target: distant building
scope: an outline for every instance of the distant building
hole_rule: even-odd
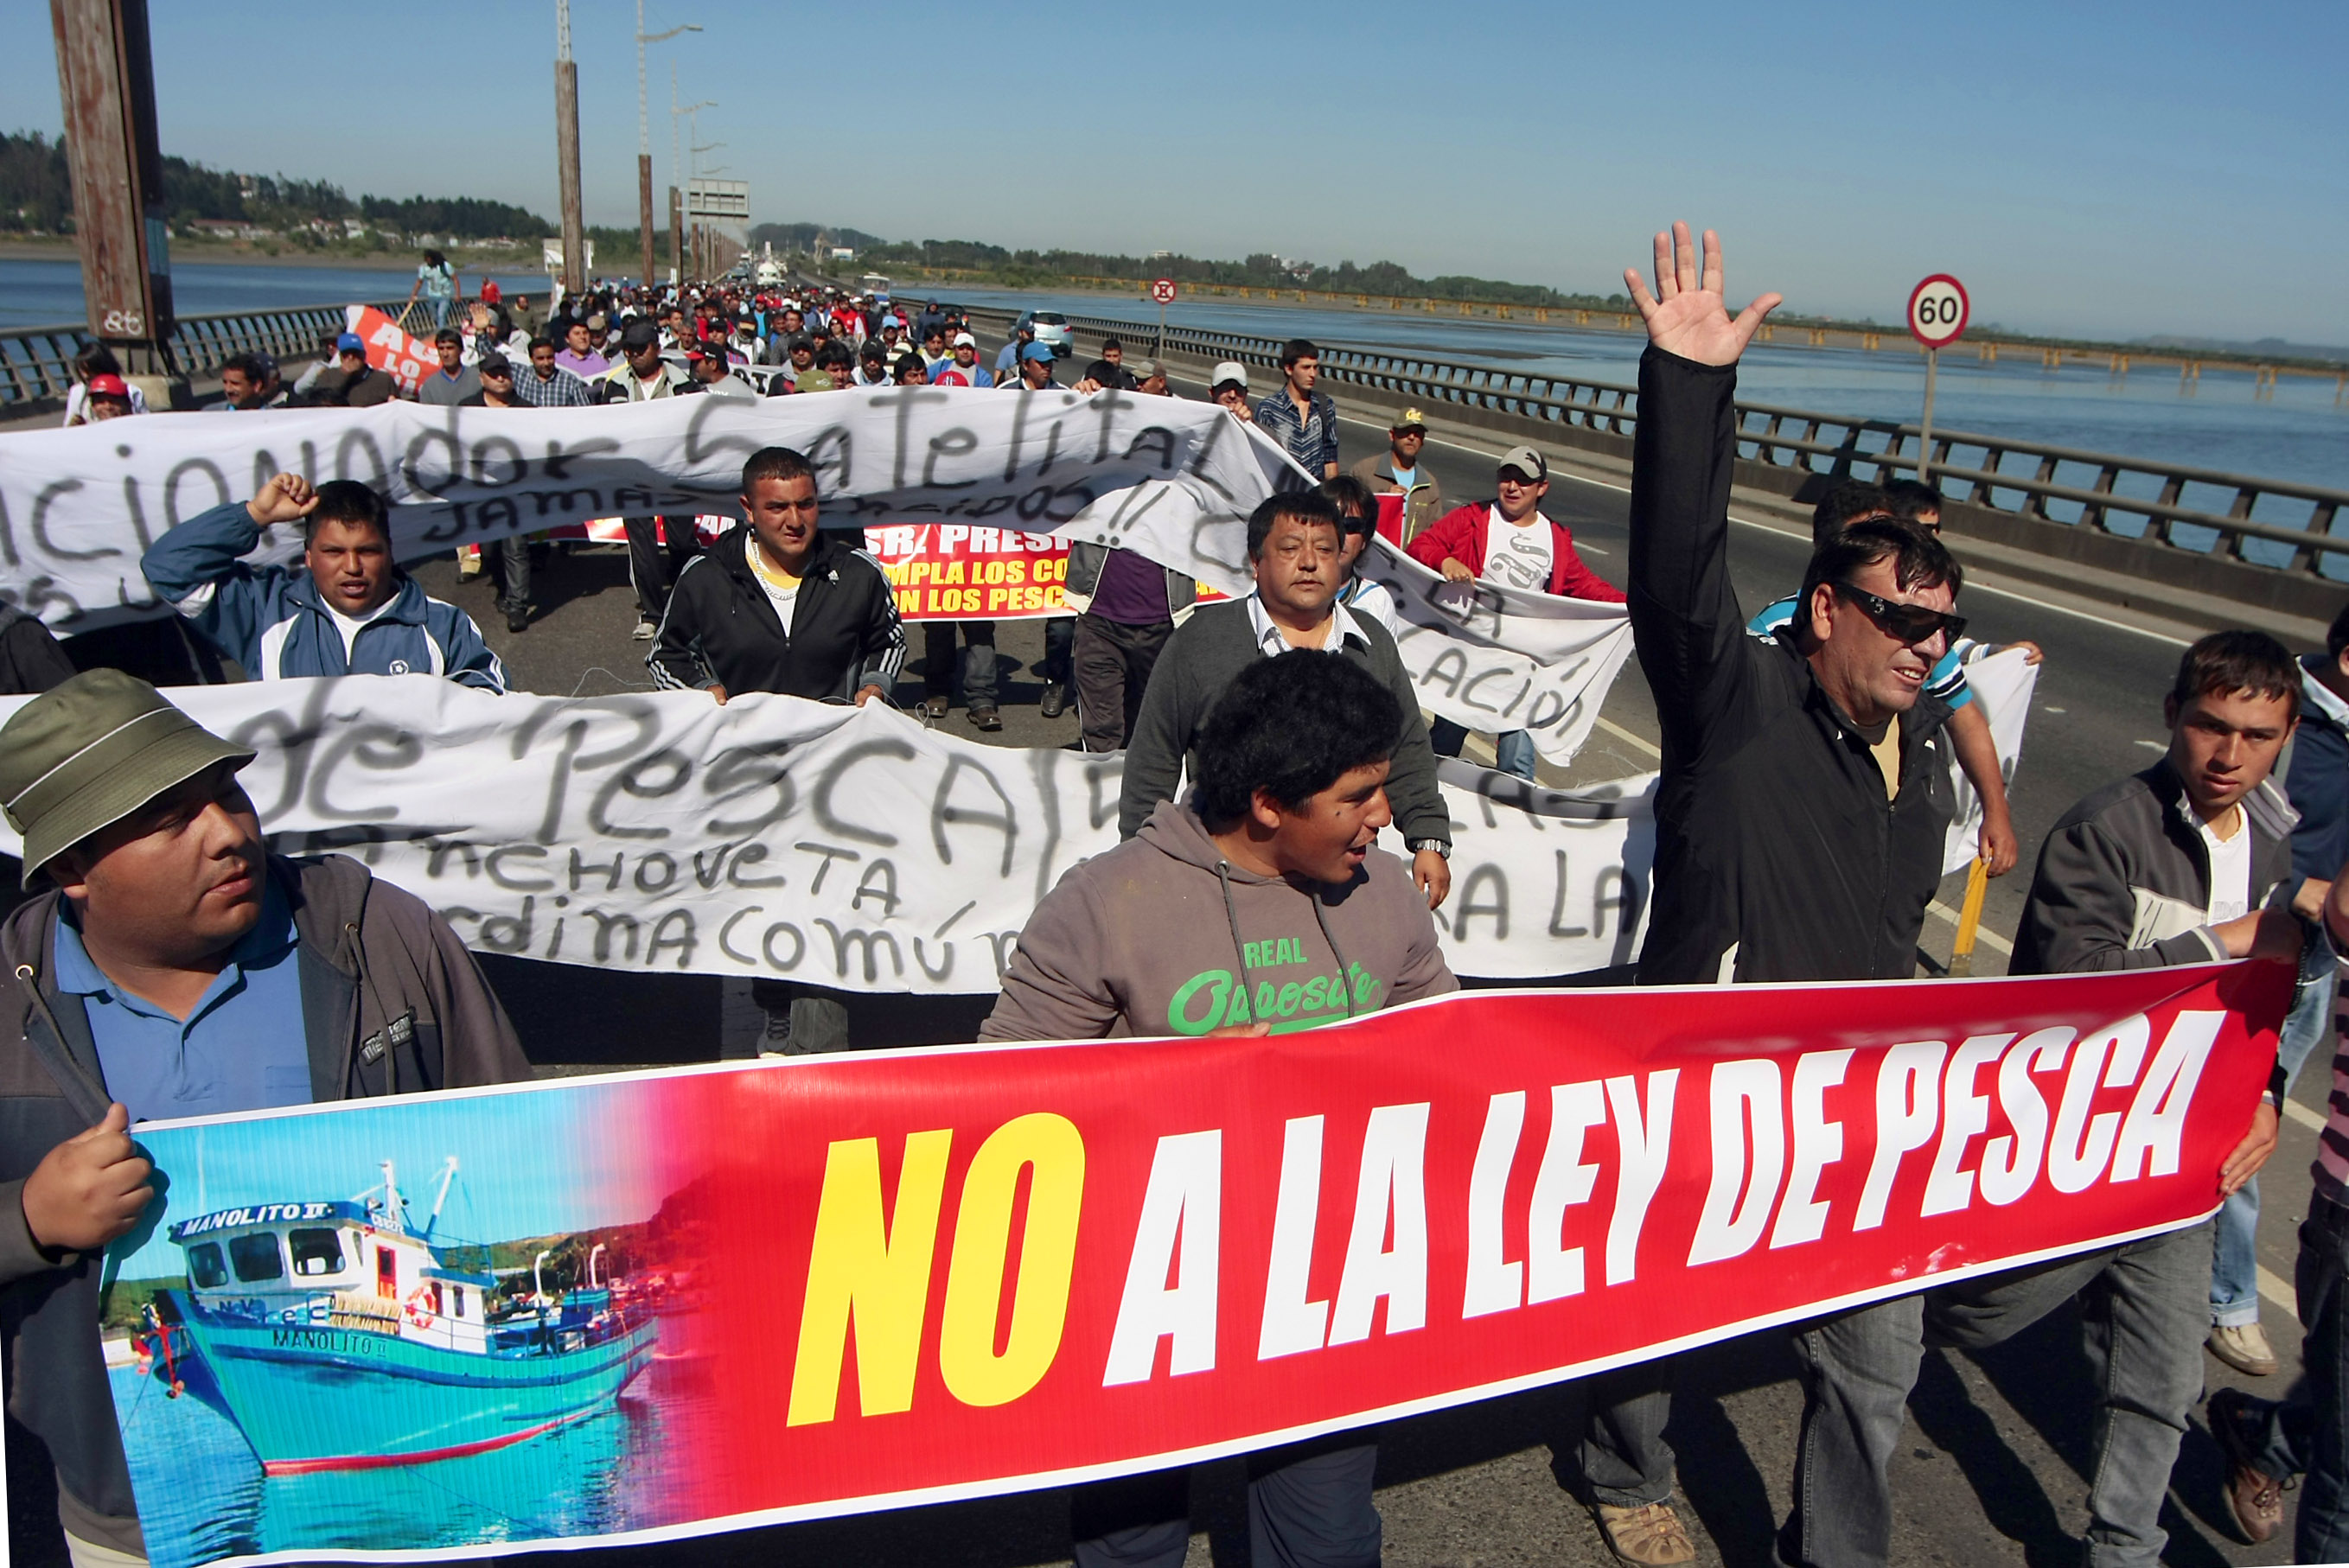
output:
[[[191,221],[187,227],[198,236],[232,241],[256,241],[269,236],[272,232],[263,226],[241,221],[200,219]]]

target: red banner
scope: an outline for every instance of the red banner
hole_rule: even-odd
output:
[[[348,306],[347,329],[363,338],[368,364],[390,376],[405,392],[413,395],[419,389],[425,377],[439,370],[437,349],[430,337],[418,337],[408,333],[382,311],[370,306]]]
[[[2287,965],[2240,964],[2031,980],[1462,995],[1272,1037],[936,1048],[549,1083],[140,1130],[167,1182],[162,1216],[131,1241],[116,1288],[154,1304],[112,1378],[149,1546],[160,1568],[238,1553],[412,1557],[557,1535],[641,1540],[1031,1488],[1167,1467],[1475,1400],[2197,1221],[2218,1203],[2216,1171],[2250,1124],[2292,982]],[[1184,988],[1182,1020],[1302,1016],[1349,979],[1263,980],[1243,1010],[1221,968]],[[1268,940],[1257,974],[1294,975]],[[149,1398],[158,1375],[193,1398]]]
[[[729,1240],[703,1268],[705,1347],[726,1369],[693,1465],[708,1514],[800,1516],[1003,1491],[1195,1460],[1497,1394],[2197,1219],[2217,1204],[2216,1170],[2249,1126],[2292,982],[2283,966],[2220,966],[2025,981],[1460,995],[1337,1027],[1264,1038],[1066,1046],[807,1062],[786,1073],[683,1078],[664,1085],[662,1122],[679,1147],[738,1151],[696,1194],[697,1233]]]
[[[909,621],[1037,618],[1071,614],[1064,605],[1068,542],[1052,535],[990,526],[940,523],[871,525],[865,529],[866,550],[878,561],[895,591],[901,618]]]

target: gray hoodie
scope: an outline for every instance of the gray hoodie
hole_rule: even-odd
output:
[[[997,1006],[979,1033],[982,1041],[1205,1035],[1216,1027],[1263,1019],[1280,1034],[1458,989],[1440,951],[1433,919],[1403,861],[1374,847],[1354,880],[1343,885],[1309,887],[1231,866],[1190,806],[1162,801],[1135,837],[1068,872],[1031,916],[1020,936]]]

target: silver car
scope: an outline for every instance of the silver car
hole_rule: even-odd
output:
[[[1022,314],[1015,329],[1032,326],[1036,340],[1053,348],[1058,356],[1066,357],[1073,352],[1072,335],[1065,315],[1058,312],[1032,310]]]

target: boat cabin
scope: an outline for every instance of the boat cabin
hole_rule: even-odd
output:
[[[490,1276],[447,1268],[428,1241],[408,1233],[380,1204],[336,1201],[254,1205],[221,1211],[173,1224],[168,1233],[186,1257],[191,1300],[199,1311],[272,1324],[362,1330],[463,1349],[480,1349],[485,1342],[485,1315],[495,1283]]]

